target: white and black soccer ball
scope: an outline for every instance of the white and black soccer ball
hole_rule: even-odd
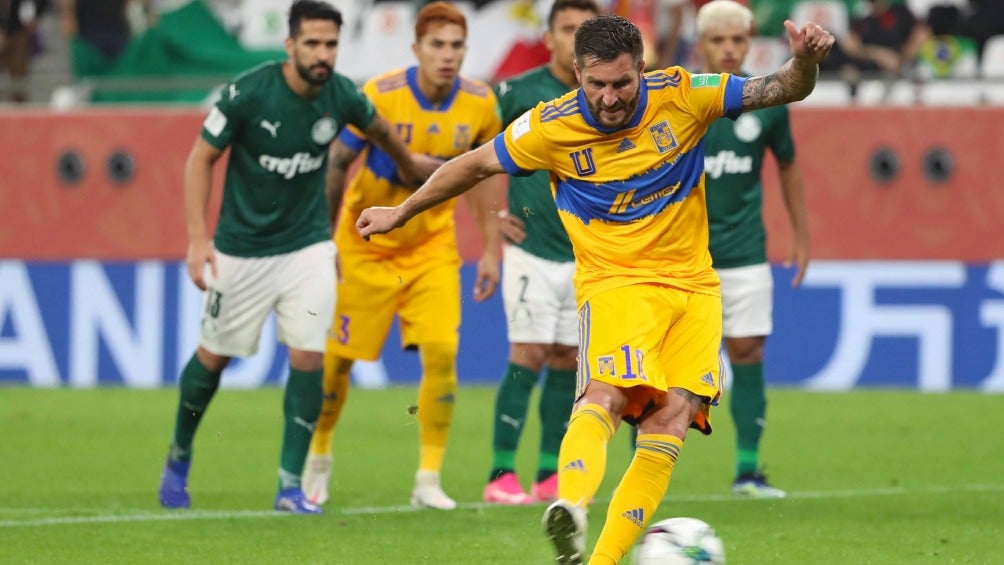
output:
[[[685,517],[677,517],[660,521],[650,526],[635,550],[633,560],[634,565],[722,565],[726,562],[723,543],[711,526],[700,519]]]

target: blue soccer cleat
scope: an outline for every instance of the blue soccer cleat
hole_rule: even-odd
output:
[[[289,512],[295,514],[318,515],[323,513],[322,509],[318,506],[310,502],[299,487],[288,487],[280,490],[276,497],[274,505],[274,510]]]
[[[190,462],[172,461],[168,460],[165,464],[162,475],[159,490],[159,502],[162,507],[170,509],[188,509],[191,503],[187,485],[187,479],[190,467]]]
[[[732,486],[732,492],[737,495],[751,498],[770,499],[785,498],[786,492],[769,484],[765,475],[760,472],[753,472],[740,475],[734,482]]]

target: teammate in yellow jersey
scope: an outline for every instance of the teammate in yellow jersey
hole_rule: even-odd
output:
[[[612,498],[602,530],[588,563],[618,563],[647,525],[664,495],[689,426],[710,434],[709,408],[720,394],[721,299],[708,248],[708,225],[704,190],[702,137],[709,124],[720,116],[737,117],[741,112],[801,100],[814,89],[819,63],[833,46],[833,36],[813,23],[798,29],[789,21],[785,23],[793,58],[772,75],[746,78],[726,74],[692,75],[678,67],[643,74],[642,43],[638,29],[622,17],[607,15],[582,23],[575,34],[575,67],[581,89],[553,101],[541,104],[511,124],[494,142],[442,165],[414,195],[398,206],[364,210],[355,225],[364,238],[399,228],[419,213],[464,192],[477,181],[496,174],[548,169],[557,206],[577,256],[575,278],[580,324],[578,399],[559,453],[558,500],[547,508],[542,521],[560,564],[584,563],[587,508],[605,473],[607,444],[622,419],[639,423],[637,450]]]
[[[353,360],[377,360],[395,314],[400,318],[403,346],[419,350],[423,372],[418,394],[419,464],[411,500],[414,506],[451,510],[457,505],[440,487],[440,473],[451,423],[457,385],[456,364],[461,294],[459,268],[461,263],[455,239],[454,201],[443,203],[402,231],[364,241],[353,226],[361,210],[371,206],[401,204],[416,188],[401,181],[388,154],[366,142],[361,132],[350,128],[333,144],[328,183],[339,258],[338,301],[324,362],[324,401],[306,463],[303,492],[317,504],[327,501],[332,464],[331,437],[347,395]],[[467,28],[463,13],[446,2],[431,2],[416,15],[414,51],[418,65],[373,78],[362,89],[382,116],[393,123],[411,151],[447,160],[491,140],[502,129],[496,99],[488,85],[458,75],[466,49]],[[478,265],[473,300],[482,301],[492,295],[499,281],[499,234],[497,218],[501,187],[493,181],[470,193],[469,205],[484,234],[484,253]],[[345,192],[340,216],[347,220],[337,223],[337,210],[349,166],[361,152],[363,165]]]

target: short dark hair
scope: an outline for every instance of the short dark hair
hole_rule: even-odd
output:
[[[634,63],[639,64],[643,59],[643,43],[639,29],[625,18],[615,15],[601,15],[581,24],[576,31],[574,41],[574,50],[575,58],[581,67],[585,64],[587,58],[602,62],[611,61],[626,53],[631,55]]]
[[[595,15],[599,15],[601,11],[595,0],[555,0],[550,9],[547,22],[547,28],[553,31],[554,21],[558,13],[571,9],[591,12]]]
[[[296,0],[291,6],[288,19],[289,31],[290,37],[296,37],[300,32],[301,22],[304,20],[328,20],[333,22],[340,29],[342,25],[343,21],[341,13],[337,8],[326,2],[318,0]]]

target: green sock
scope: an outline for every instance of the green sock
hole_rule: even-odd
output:
[[[323,397],[323,370],[311,371],[301,371],[291,368],[284,395],[284,417],[285,421],[279,472],[279,488],[300,487],[300,481],[314,426],[320,414]]]
[[[576,371],[568,369],[562,370],[548,368],[546,371],[539,404],[539,412],[541,423],[541,440],[538,461],[538,482],[547,478],[557,470],[558,454],[568,423],[575,397]]]
[[[489,480],[495,480],[504,473],[514,470],[515,454],[526,417],[533,387],[539,375],[528,368],[510,362],[498,388],[496,397],[493,439],[493,460]]]
[[[178,405],[175,430],[169,453],[169,460],[186,462],[191,460],[194,437],[199,424],[210,402],[218,388],[221,376],[221,372],[209,372],[194,354],[182,371],[179,381],[180,396]]]
[[[737,476],[757,471],[758,467],[758,447],[765,423],[766,401],[763,363],[732,366],[733,380],[730,398],[730,411],[736,428],[737,440],[737,455],[736,470]]]

